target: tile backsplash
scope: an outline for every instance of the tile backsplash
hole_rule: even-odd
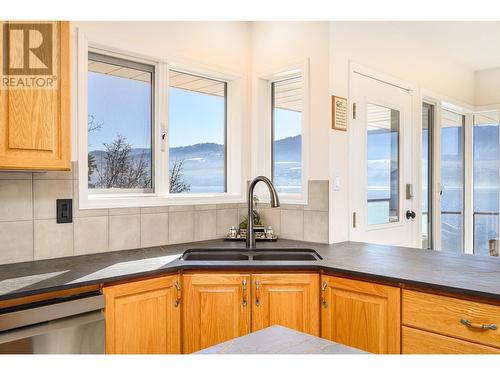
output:
[[[221,238],[226,234],[230,226],[238,224],[246,214],[246,204],[218,204],[158,207],[80,210],[78,206],[78,182],[76,174],[69,172],[0,172],[0,264],[28,261],[118,250]],[[278,237],[316,242],[328,242],[328,180],[310,180],[309,185],[308,205],[293,205],[283,204],[281,208],[271,209],[267,204],[259,204],[258,208],[266,225],[271,225]],[[56,224],[56,199],[73,198],[73,223]]]

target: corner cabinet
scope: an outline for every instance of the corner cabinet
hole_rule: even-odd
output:
[[[183,297],[184,301],[183,336],[183,353],[191,353],[234,338],[250,333],[250,275],[237,273],[196,273],[196,274],[183,274]]]
[[[274,325],[279,325],[307,333],[312,335],[319,336],[320,327],[319,300],[319,274],[282,273],[282,274],[274,273],[267,274],[252,274],[252,331],[256,331]]]
[[[0,42],[3,46],[0,50],[3,57],[11,56],[8,69],[4,66],[1,73],[2,79],[0,90],[0,170],[70,170],[70,37],[69,22],[59,22],[33,21],[31,22],[1,22],[2,30]],[[39,48],[29,48],[34,43],[39,43]],[[3,39],[9,37],[9,45]]]
[[[106,337],[106,354],[181,354],[181,298],[180,275],[173,275],[126,283],[102,288],[105,299]]]
[[[382,354],[400,354],[400,288],[366,282],[324,275],[321,280],[321,311],[322,323],[321,336],[326,339],[373,353]]]

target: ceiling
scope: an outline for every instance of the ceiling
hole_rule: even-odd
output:
[[[474,71],[496,68],[500,68],[500,48],[498,48],[500,40],[500,22],[496,21],[419,21],[415,22],[394,22],[393,25],[402,33],[407,37],[417,40],[421,43],[425,43],[432,49],[441,54]]]

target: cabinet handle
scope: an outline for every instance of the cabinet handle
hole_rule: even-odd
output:
[[[178,280],[176,281],[175,281],[174,285],[177,291],[177,297],[174,306],[177,307],[180,305],[181,299],[181,286]]]
[[[242,283],[243,295],[242,305],[245,306],[247,305],[247,281],[245,278]]]
[[[259,280],[256,280],[255,284],[256,286],[256,298],[255,300],[256,306],[260,306],[260,298],[259,294],[260,294],[259,292],[260,284]]]
[[[327,303],[325,297],[325,292],[328,285],[328,282],[325,280],[322,285],[321,290],[321,303],[324,308],[328,307],[327,306]]]
[[[461,318],[460,323],[470,328],[484,330],[495,330],[497,329],[497,325],[495,324],[488,324],[472,323],[470,320]]]

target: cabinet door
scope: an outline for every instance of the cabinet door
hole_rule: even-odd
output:
[[[180,283],[179,274],[107,287],[103,287],[106,303],[105,309],[106,325],[106,353],[111,354],[179,354],[181,350],[181,342]]]
[[[322,337],[340,343],[373,353],[384,354],[400,354],[400,288],[329,276],[322,276],[321,294],[322,304],[321,310],[322,322]]]
[[[314,335],[319,336],[319,275],[315,274],[254,274],[252,278],[252,331],[256,331],[274,325],[279,325]]]
[[[47,170],[70,170],[70,114],[69,69],[70,71],[69,49],[70,41],[69,22],[49,22],[45,21],[19,22],[14,21],[0,23],[2,27],[2,37],[0,37],[0,51],[2,46],[8,49],[8,72],[3,77],[0,89],[0,169]],[[8,38],[9,42],[8,46],[3,38]],[[4,68],[0,74],[5,74]],[[7,86],[3,82],[9,82]]]
[[[205,274],[187,274],[183,275],[184,292],[183,297],[184,301],[183,338],[183,353],[190,353],[250,333],[249,281],[250,283],[250,275],[244,274],[229,274],[207,273]]]

